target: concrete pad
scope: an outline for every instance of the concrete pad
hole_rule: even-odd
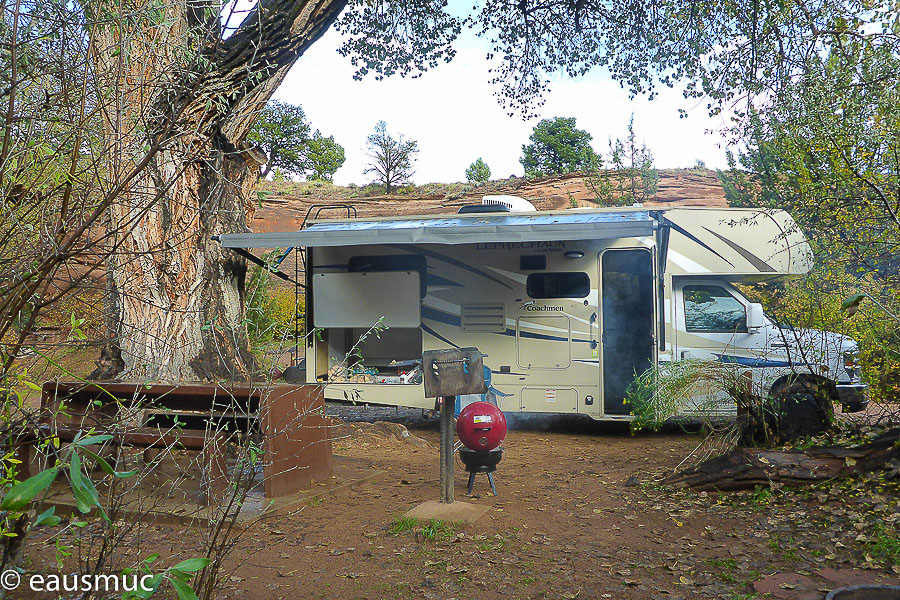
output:
[[[491,506],[477,505],[458,501],[448,504],[437,501],[426,501],[407,512],[406,516],[413,517],[419,520],[431,520],[431,519],[470,524],[475,522],[489,512]]]

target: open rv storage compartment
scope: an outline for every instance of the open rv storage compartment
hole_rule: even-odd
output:
[[[312,325],[323,331],[322,337],[327,346],[327,371],[322,372],[324,364],[318,367],[317,379],[330,382],[397,384],[416,384],[421,382],[422,335],[421,330],[420,273],[416,271],[363,271],[359,272],[316,273],[312,277]]]

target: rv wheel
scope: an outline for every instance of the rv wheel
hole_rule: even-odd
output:
[[[829,427],[833,419],[833,406],[832,401],[827,391],[813,382],[797,381],[778,393],[772,400],[773,430],[781,441],[789,441],[808,435],[815,435],[823,432]]]

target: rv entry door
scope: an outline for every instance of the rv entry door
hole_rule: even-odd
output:
[[[634,378],[652,366],[655,354],[654,338],[653,269],[652,255],[648,249],[636,249],[612,249],[603,251],[600,256],[601,274],[601,289],[600,298],[602,387],[604,400],[604,412],[608,415],[628,415],[631,408],[624,402],[627,388]]]

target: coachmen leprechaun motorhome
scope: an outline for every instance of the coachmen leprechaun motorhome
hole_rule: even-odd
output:
[[[503,411],[585,414],[597,419],[629,419],[625,393],[635,375],[656,364],[695,358],[738,365],[765,392],[789,389],[798,376],[814,383],[850,411],[864,407],[854,340],[821,330],[783,330],[734,287],[807,273],[812,255],[803,235],[786,211],[686,208],[652,210],[641,208],[579,209],[547,212],[515,212],[498,205],[461,208],[463,214],[321,220],[295,232],[220,235],[221,246],[232,248],[305,248],[306,331],[318,330],[306,338],[306,381],[324,383],[326,399],[432,409],[434,401],[424,397],[419,365],[424,350],[474,346],[482,351]],[[377,335],[363,335],[377,322],[388,328]],[[348,352],[362,356],[362,361],[347,361]]]

